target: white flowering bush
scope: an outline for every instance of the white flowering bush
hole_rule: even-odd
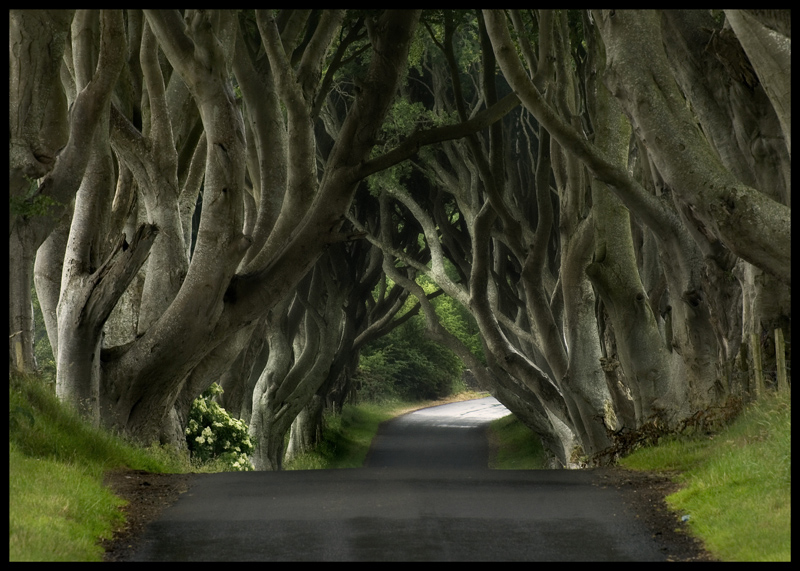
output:
[[[221,394],[223,389],[215,383],[194,401],[188,417],[188,423],[185,431],[188,447],[193,457],[203,462],[214,460],[221,461],[234,471],[249,471],[254,469],[248,456],[254,451],[254,446],[249,436],[247,425],[241,420],[233,418],[225,410],[212,400],[215,395]]]

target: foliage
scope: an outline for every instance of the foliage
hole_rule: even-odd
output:
[[[462,342],[478,360],[485,364],[486,360],[483,351],[480,333],[477,323],[471,312],[456,300],[446,295],[442,295],[432,301],[441,325]],[[419,280],[425,292],[429,294],[435,291],[435,285],[422,275]],[[445,265],[447,270],[452,270],[452,265],[448,260]]]
[[[362,352],[359,368],[355,379],[359,387],[359,397],[364,400],[382,401],[397,398],[410,401],[441,398],[452,393],[454,386],[460,379],[463,366],[458,358],[450,351],[426,338],[424,321],[422,317],[416,316],[390,333],[366,346]]]
[[[24,217],[31,217],[42,216],[46,214],[51,206],[57,206],[60,204],[50,197],[43,195],[39,195],[34,197],[28,198],[10,197],[10,210],[12,214]]]
[[[187,426],[185,430],[187,444],[193,457],[202,462],[208,462],[217,459],[234,471],[249,471],[254,469],[248,457],[255,449],[250,439],[247,425],[241,420],[232,418],[225,409],[219,406],[213,399],[215,395],[220,394],[224,391],[218,384],[214,383],[199,397],[195,400],[189,413]]]
[[[508,416],[492,421],[489,426],[490,457],[488,466],[492,469],[547,469],[547,454],[544,449],[539,438],[513,415]]]
[[[28,184],[28,190],[24,196],[10,196],[9,200],[10,212],[11,216],[18,216],[28,218],[42,216],[48,213],[51,206],[61,206],[61,204],[49,196],[36,193],[39,187],[38,181],[26,177]]]
[[[357,384],[359,400],[369,402],[378,402],[394,400],[397,396],[396,380],[400,367],[393,355],[393,346],[390,344],[383,347],[369,346],[360,354],[359,365],[355,378]]]
[[[51,383],[54,384],[56,376],[56,365],[54,357],[47,333],[39,301],[35,289],[32,285],[32,300],[34,320],[34,355],[37,367],[43,377],[51,379]]]
[[[283,467],[287,470],[328,469],[358,468],[363,466],[373,440],[382,422],[412,411],[445,403],[441,401],[419,401],[412,403],[399,400],[386,400],[382,402],[364,402],[357,404],[345,404],[340,413],[326,412],[322,439],[315,448],[292,459]],[[465,391],[446,399],[447,402],[484,398],[488,394]]]
[[[375,402],[363,403],[356,405],[346,404],[338,414],[328,413],[325,419],[322,439],[315,448],[289,461],[284,468],[288,470],[349,468],[357,468],[362,466],[380,424],[396,415],[398,409],[408,405],[395,400],[385,400],[380,404]]]
[[[370,343],[361,351],[359,366],[355,379],[359,397],[362,401],[379,402],[397,399],[410,401],[441,398],[463,389],[461,379],[464,366],[460,359],[448,349],[429,339],[425,333],[426,326],[424,317],[417,315],[385,336]],[[446,295],[440,295],[431,301],[442,326],[455,336],[481,361],[485,363],[479,331],[473,315],[458,302]],[[437,291],[437,286],[425,276],[419,276],[417,280],[427,295]],[[396,316],[401,318],[416,301],[410,297],[404,309]]]

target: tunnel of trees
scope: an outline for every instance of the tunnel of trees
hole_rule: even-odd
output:
[[[555,465],[569,465],[577,454],[601,464],[620,435],[653,426],[669,430],[751,393],[752,358],[757,349],[768,384],[775,381],[775,362],[785,356],[774,331],[791,347],[790,276],[791,39],[789,11],[333,10],[222,11],[94,10],[10,11],[10,239],[9,370],[37,370],[33,305],[38,303],[55,363],[56,394],[91,420],[140,440],[181,444],[190,404],[216,381],[225,389],[219,397],[231,414],[246,421],[258,444],[253,460],[257,469],[281,469],[288,433],[290,454],[314,443],[324,411],[375,390],[440,397],[464,368],[540,437]]]

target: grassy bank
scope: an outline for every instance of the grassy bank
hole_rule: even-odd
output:
[[[544,449],[538,437],[528,428],[519,421],[512,415],[492,421],[489,428],[489,443],[490,449],[489,468],[494,469],[546,469],[546,458]]]
[[[629,469],[667,473],[683,486],[681,490],[666,499],[677,517],[688,517],[688,524],[693,533],[703,541],[707,549],[722,561],[791,561],[791,398],[789,393],[769,395],[752,404],[729,426],[715,435],[696,437],[679,437],[663,440],[659,445],[641,449],[621,460],[618,464]],[[515,469],[540,469],[541,448],[533,434],[513,417],[506,417],[492,422],[490,440],[495,451],[491,465],[496,468]]]
[[[676,471],[674,479],[684,485],[681,490],[666,499],[679,516],[688,516],[688,524],[694,533],[703,540],[708,550],[724,561],[791,561],[791,398],[789,393],[769,395],[750,405],[728,428],[710,437],[683,439],[677,438],[654,447],[640,450],[621,460],[620,464],[631,469],[657,471]]]
[[[60,404],[42,379],[27,377],[10,378],[9,395],[9,561],[101,561],[103,552],[97,539],[110,537],[116,527],[125,523],[118,508],[125,503],[102,485],[103,474],[108,470],[125,467],[153,472],[185,472],[191,470],[189,460],[160,448],[142,449],[106,432],[90,428],[73,412]]]

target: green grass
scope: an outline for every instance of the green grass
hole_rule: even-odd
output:
[[[637,451],[620,461],[621,465],[630,469],[656,471],[676,471],[675,479],[684,486],[681,490],[667,498],[668,504],[680,515],[689,515],[688,524],[693,533],[703,540],[707,549],[722,561],[791,561],[791,400],[790,393],[769,395],[752,404],[728,427],[712,437],[677,439]]]
[[[540,440],[532,431],[512,415],[504,417],[491,422],[489,429],[490,454],[489,465],[490,469],[546,469],[546,455]]]
[[[74,412],[60,404],[43,379],[13,376],[9,385],[9,561],[100,561],[104,552],[97,542],[125,523],[119,507],[125,503],[101,484],[104,472],[121,467],[148,471],[176,473],[219,470],[218,466],[196,466],[188,458],[162,447],[141,448],[107,432],[87,426]],[[642,449],[619,461],[625,468],[671,473],[684,488],[666,499],[678,515],[689,515],[690,530],[704,541],[706,548],[722,561],[790,561],[791,553],[791,394],[770,395],[749,406],[732,425],[711,437],[673,438],[653,447]],[[324,441],[317,449],[290,462],[286,469],[351,468],[361,466],[381,422],[407,412],[445,402],[394,403],[347,405],[341,414],[327,417]],[[537,438],[511,415],[493,422],[489,431],[493,452],[490,467],[498,469],[543,469],[544,454]],[[447,401],[480,398],[484,394],[464,393]]]
[[[102,485],[103,474],[108,470],[125,467],[154,472],[190,472],[192,467],[188,459],[166,449],[155,447],[147,449],[133,445],[107,432],[89,427],[72,411],[58,402],[52,391],[41,378],[16,376],[9,378],[9,561],[102,561],[103,550],[98,544],[98,539],[110,537],[115,529],[124,524],[124,517],[118,508],[125,503]]]

